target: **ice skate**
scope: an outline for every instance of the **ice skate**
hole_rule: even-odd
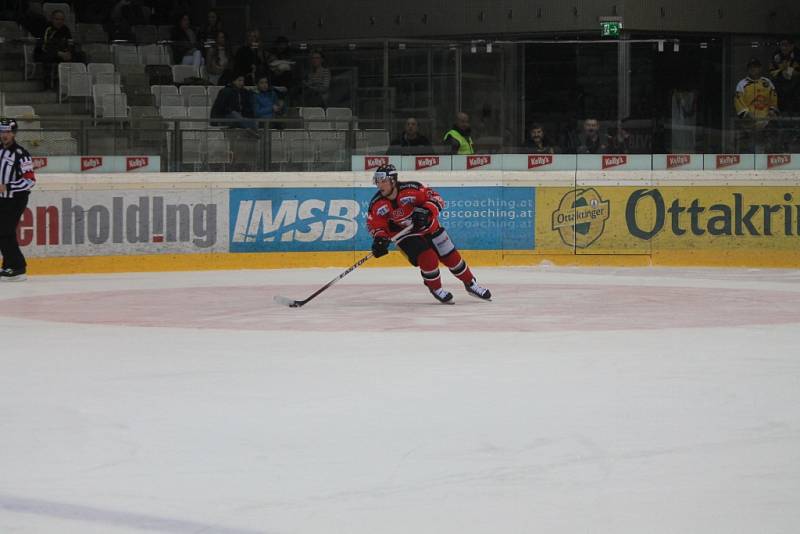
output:
[[[468,293],[473,296],[480,299],[490,301],[492,296],[490,290],[478,284],[474,278],[470,283],[465,283],[465,288]]]
[[[5,282],[18,282],[23,281],[27,279],[25,269],[15,269],[8,268],[0,270],[0,281]]]
[[[431,294],[441,303],[446,304],[454,304],[453,299],[453,295],[448,291],[442,288],[435,289],[430,289]]]

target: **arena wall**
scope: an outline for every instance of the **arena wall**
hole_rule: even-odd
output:
[[[551,171],[547,172],[474,170],[403,174],[404,179],[421,180],[439,189],[449,204],[441,219],[455,241],[474,265],[535,265],[545,261],[563,265],[800,267],[800,179],[796,171]],[[369,171],[333,173],[183,173],[42,174],[17,231],[32,274],[96,272],[348,266],[370,249],[370,240],[362,221],[373,191]],[[368,266],[402,266],[405,260],[394,252]]]

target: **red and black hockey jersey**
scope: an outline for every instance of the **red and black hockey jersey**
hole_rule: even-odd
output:
[[[444,209],[445,204],[441,196],[434,190],[418,182],[402,182],[398,181],[396,185],[397,189],[397,195],[395,199],[391,200],[384,197],[379,192],[372,198],[367,215],[367,228],[373,237],[391,237],[411,223],[411,216],[415,207],[420,206],[427,208],[432,214],[432,224],[423,231],[408,234],[409,236],[435,233],[440,227],[438,220],[439,213]]]

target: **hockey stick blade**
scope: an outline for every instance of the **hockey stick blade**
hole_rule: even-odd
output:
[[[332,280],[316,291],[304,300],[300,301],[277,295],[273,297],[275,302],[289,307],[300,307],[306,304],[340,280],[359,267],[371,258],[374,257],[372,251]],[[412,231],[413,227],[409,226],[396,234],[390,241],[397,242],[399,239]]]
[[[273,297],[275,302],[282,305],[290,307],[298,307],[303,306],[301,302],[282,296],[277,295]]]

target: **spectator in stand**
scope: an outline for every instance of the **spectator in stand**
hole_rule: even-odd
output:
[[[608,130],[607,142],[608,152],[611,154],[627,154],[631,153],[631,135],[626,126],[627,119],[623,119],[620,123],[619,127],[610,127]]]
[[[231,54],[227,42],[227,36],[224,31],[219,31],[216,35],[215,41],[206,50],[206,55],[205,62],[209,80],[213,84],[218,84],[224,72],[230,69],[231,65]]]
[[[608,153],[608,146],[601,138],[600,134],[599,121],[594,118],[587,118],[583,124],[583,133],[579,138],[579,144],[577,150],[577,154],[604,154]]]
[[[324,66],[325,56],[320,50],[316,49],[311,51],[309,58],[310,67],[305,76],[303,83],[303,105],[311,107],[321,107],[326,108],[328,104],[331,75],[330,70]]]
[[[129,41],[133,42],[136,40],[132,28],[134,25],[147,24],[149,21],[150,10],[143,5],[141,0],[119,0],[112,9],[109,17],[110,21],[107,30],[112,41]]]
[[[409,117],[406,121],[404,131],[391,144],[388,153],[392,154],[411,155],[419,155],[432,154],[433,150],[430,142],[428,138],[419,133],[417,118]]]
[[[274,59],[270,65],[272,73],[271,79],[274,86],[283,88],[285,92],[292,89],[294,85],[293,79],[293,67],[295,63],[289,43],[288,39],[284,36],[278,36],[275,41],[271,53]]]
[[[21,5],[18,19],[18,23],[34,37],[38,39],[42,39],[48,26],[48,22],[44,15],[38,11],[31,5]]]
[[[223,32],[223,27],[222,22],[217,12],[213,10],[210,10],[207,15],[207,20],[205,25],[199,30],[198,35],[200,45],[211,44],[209,41],[214,41],[220,32]]]
[[[778,106],[782,115],[793,116],[800,114],[800,56],[793,42],[788,39],[782,39],[779,44],[779,49],[773,54],[770,67],[770,76],[776,89],[778,100]]]
[[[530,154],[554,154],[555,150],[545,135],[544,129],[542,125],[534,122],[529,129],[529,136],[525,144],[525,150]]]
[[[737,83],[734,105],[739,118],[754,121],[758,127],[766,126],[770,118],[778,115],[778,103],[776,90],[772,82],[767,78],[762,76],[762,63],[758,58],[752,57],[747,64],[748,75]]]
[[[65,24],[65,13],[59,9],[52,11],[51,22],[45,30],[40,47],[37,51],[37,57],[44,65],[44,83],[46,89],[56,88],[56,79],[57,65],[62,62],[84,61],[83,55],[77,52],[73,43],[71,31]]]
[[[176,23],[171,32],[171,37],[174,62],[177,64],[200,66],[203,64],[203,56],[198,46],[197,39],[195,31],[191,28],[189,15],[184,13],[178,18]]]
[[[110,19],[115,26],[125,26],[128,28],[135,25],[145,24],[149,22],[149,18],[142,3],[142,0],[119,0],[112,9],[110,15]]]
[[[770,119],[778,115],[778,99],[775,87],[770,79],[762,76],[762,63],[758,58],[752,57],[747,64],[748,75],[737,83],[734,104],[737,115],[740,120],[738,125],[740,129],[738,139],[740,151],[763,153],[770,142],[770,134],[763,132],[769,125]]]
[[[252,107],[255,119],[273,119],[279,116],[283,112],[284,104],[282,97],[270,84],[269,77],[265,74],[258,75],[257,90],[252,96]]]
[[[236,53],[234,61],[234,68],[236,73],[244,73],[246,85],[255,85],[257,81],[256,76],[261,72],[266,72],[269,68],[270,63],[274,60],[273,56],[261,46],[260,39],[260,34],[258,30],[252,29],[247,32],[246,42]]]
[[[244,88],[245,82],[245,77],[242,73],[235,76],[232,82],[221,90],[218,94],[211,110],[211,119],[238,119],[238,122],[232,123],[217,123],[213,125],[254,129],[256,125],[252,119],[253,115],[252,106],[253,101],[251,92]]]
[[[469,155],[475,153],[473,141],[471,137],[471,131],[469,115],[463,112],[457,112],[453,128],[446,132],[443,138],[444,143],[450,150],[450,154]]]
[[[76,19],[82,23],[91,24],[99,24],[104,25],[108,23],[111,17],[108,11],[108,5],[110,3],[106,0],[83,0],[81,1],[75,1],[71,3],[73,12]],[[145,15],[145,23],[149,23],[150,10],[148,6],[144,6],[146,10],[142,13]]]
[[[178,20],[181,15],[192,11],[192,2],[189,0],[160,0],[160,3],[165,4],[165,6],[168,11],[167,21],[170,22]]]

